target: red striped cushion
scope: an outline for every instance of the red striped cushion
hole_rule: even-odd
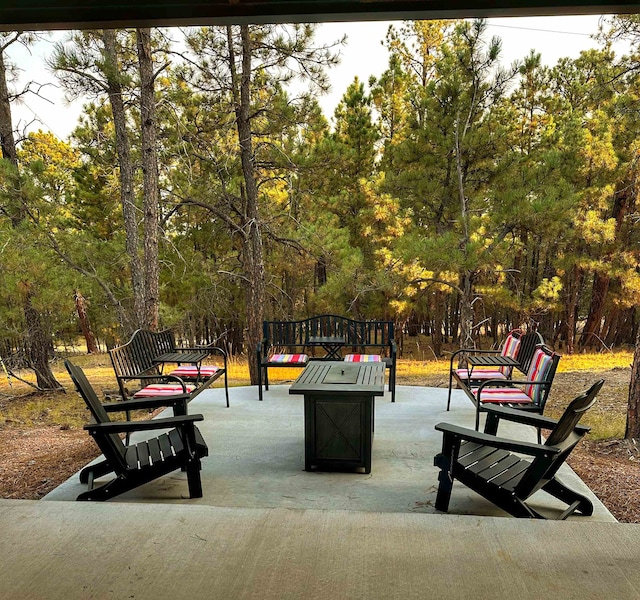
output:
[[[269,358],[268,362],[272,363],[287,364],[306,364],[308,361],[308,355],[304,354],[274,354]]]
[[[382,360],[380,355],[356,354],[348,354],[344,357],[344,361],[349,362],[381,362]]]
[[[553,361],[552,356],[550,356],[541,349],[536,350],[527,375],[527,380],[532,381],[543,381],[547,378],[547,373]],[[530,384],[525,386],[524,390],[532,399],[535,403],[539,403],[542,394],[545,386],[539,385],[532,385]]]
[[[500,370],[478,369],[474,369],[471,373],[471,377],[469,377],[469,370],[462,368],[464,369],[456,369],[455,371],[459,378],[463,380],[469,380],[467,379],[476,380],[501,379],[502,380],[506,379],[506,377]]]
[[[182,365],[169,373],[169,375],[176,376],[183,378],[190,379],[197,378],[199,374],[202,377],[211,377],[221,369],[217,366],[201,366],[198,373],[198,366],[188,365]]]
[[[483,403],[510,403],[531,404],[532,402],[531,398],[521,390],[517,388],[508,388],[485,388],[480,395],[480,401]],[[478,390],[475,389],[471,391],[477,396]]]
[[[515,359],[518,353],[520,344],[520,339],[514,337],[513,333],[510,333],[505,342],[502,349],[501,355],[507,357]],[[499,371],[508,377],[510,376],[512,371],[512,367],[506,366],[499,367]]]
[[[134,394],[135,398],[147,397],[168,396],[175,395],[184,393],[181,384],[152,384],[140,390]],[[189,393],[195,389],[195,385],[186,385],[186,389]]]

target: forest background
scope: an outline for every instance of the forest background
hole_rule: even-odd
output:
[[[545,67],[536,51],[509,65],[502,64],[500,38],[488,36],[486,21],[397,23],[387,34],[388,68],[379,76],[349,84],[329,123],[320,110],[317,96],[326,90],[340,43],[316,43],[314,25],[212,27],[168,32],[148,29],[71,32],[56,44],[46,63],[68,94],[87,98],[79,123],[66,141],[42,131],[20,135],[13,127],[11,107],[36,84],[15,90],[11,46],[37,42],[35,33],[0,34],[0,134],[3,157],[0,175],[0,355],[7,371],[33,370],[38,390],[60,388],[48,362],[57,347],[74,347],[81,332],[90,353],[124,340],[138,327],[171,328],[188,343],[223,342],[231,354],[250,355],[262,336],[262,320],[304,317],[325,312],[396,321],[401,353],[404,335],[429,335],[433,354],[440,357],[446,345],[496,344],[511,327],[534,324],[551,344],[569,354],[585,349],[607,350],[637,342],[640,284],[636,194],[638,174],[640,31],[638,16],[608,18],[593,48]],[[626,40],[629,51],[617,56],[612,45],[617,38]],[[251,382],[255,381],[255,365],[249,360]]]

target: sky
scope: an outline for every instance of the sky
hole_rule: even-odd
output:
[[[590,36],[596,33],[601,17],[597,14],[588,16],[505,18],[487,20],[489,36],[500,36],[503,44],[502,62],[507,65],[515,60],[524,58],[532,48],[541,55],[543,64],[553,65],[562,57],[577,57],[582,50],[598,45]],[[382,43],[391,22],[355,22],[351,23],[325,23],[318,26],[317,36],[319,41],[326,42],[334,41],[347,34],[347,45],[340,49],[341,63],[330,71],[331,92],[318,99],[325,115],[331,118],[337,104],[356,75],[366,83],[371,75],[379,75],[386,69],[388,59],[387,52]],[[46,100],[30,94],[13,112],[14,127],[23,130],[49,130],[61,139],[65,139],[75,126],[82,107],[82,101],[70,103],[65,99],[63,91],[55,85],[55,79],[47,70],[43,59],[52,51],[51,42],[42,42],[30,51],[21,49],[10,56],[22,70],[22,80],[32,80],[47,85],[40,90]],[[51,37],[62,36],[64,32],[55,32]],[[402,22],[394,22],[397,27]]]

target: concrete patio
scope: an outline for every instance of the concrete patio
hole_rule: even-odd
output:
[[[304,472],[302,399],[288,394],[288,386],[273,386],[260,404],[256,388],[232,388],[230,409],[225,408],[221,389],[206,391],[190,404],[190,413],[202,413],[206,420],[199,425],[209,447],[210,456],[203,461],[203,499],[186,499],[186,478],[179,472],[104,503],[74,503],[75,496],[85,489],[74,476],[39,502],[0,501],[1,598],[432,598],[581,598],[640,598],[640,525],[618,524],[596,497],[593,517],[575,516],[565,523],[515,520],[456,483],[448,516],[433,509],[437,484],[437,469],[431,464],[442,440],[433,425],[442,420],[472,426],[474,409],[461,392],[456,392],[451,411],[445,412],[446,390],[398,386],[397,403],[389,403],[389,394],[377,399],[372,474]],[[501,428],[500,435],[535,440],[533,430],[519,426]],[[542,492],[535,497],[535,505],[551,514],[561,505]],[[588,490],[567,466],[560,476],[573,487]]]

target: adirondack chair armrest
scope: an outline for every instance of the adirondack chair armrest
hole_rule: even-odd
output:
[[[462,440],[473,442],[483,445],[498,449],[502,449],[531,456],[540,456],[559,453],[561,449],[550,446],[539,444],[519,441],[507,438],[503,438],[448,423],[438,423],[435,427],[436,430],[443,432],[444,435],[452,435]]]
[[[86,424],[83,428],[91,433],[96,432],[105,433],[123,433],[139,431],[147,431],[159,429],[165,429],[178,428],[204,420],[204,416],[201,414],[177,416],[150,420],[132,421],[112,421],[101,423],[94,423]]]
[[[168,396],[153,397],[147,398],[133,399],[112,403],[107,403],[103,404],[103,408],[108,412],[118,412],[131,410],[148,409],[150,410],[159,407],[164,407],[189,401],[191,395],[187,393]]]
[[[497,420],[505,420],[521,424],[547,429],[553,429],[559,420],[539,415],[529,413],[520,409],[515,409],[507,407],[486,405],[485,409],[488,421],[492,419]],[[590,427],[585,425],[578,424],[575,428],[576,432],[587,433],[590,431]]]

